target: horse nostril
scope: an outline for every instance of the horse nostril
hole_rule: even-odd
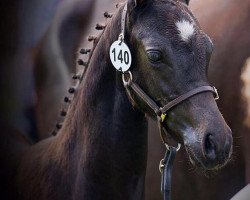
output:
[[[204,149],[205,157],[206,157],[211,160],[215,160],[216,158],[216,152],[217,148],[215,142],[212,140],[214,139],[213,135],[209,133],[209,135],[208,133],[205,137],[204,144]]]

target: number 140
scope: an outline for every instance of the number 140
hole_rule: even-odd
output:
[[[123,52],[121,49],[118,54],[118,56],[116,51],[115,47],[112,51],[112,52],[114,56],[114,60],[116,63],[117,59],[118,61],[119,59],[122,64],[124,62],[127,66],[129,63],[129,53],[126,51]]]

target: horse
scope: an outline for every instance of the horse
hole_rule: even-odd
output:
[[[104,24],[103,19],[107,20],[103,14],[105,11],[109,11],[109,13],[113,13],[116,7],[110,8],[109,4],[114,3],[112,0],[99,2],[89,1],[90,2],[76,0],[72,2],[70,1],[62,4],[57,11],[48,31],[47,31],[36,52],[34,62],[35,75],[34,77],[36,85],[35,89],[36,91],[37,99],[35,107],[35,111],[37,130],[36,136],[39,140],[44,139],[55,133],[54,129],[56,124],[64,119],[57,115],[62,107],[62,99],[70,85],[71,75],[77,71],[84,70],[81,66],[76,69],[75,60],[79,55],[84,56],[78,53],[81,46],[90,49],[93,45],[86,40],[86,35],[95,35],[98,30],[94,29],[93,26],[97,21],[103,21],[98,24]],[[68,40],[64,39],[66,34],[70,34],[70,36],[66,36]],[[65,109],[62,113],[63,115],[67,109],[67,105]],[[99,15],[94,15],[94,13],[99,13]],[[55,56],[58,59],[54,59]]]
[[[185,151],[180,151],[176,160],[173,173],[173,199],[187,199],[208,200],[212,199],[221,200],[228,200],[249,182],[249,165],[249,138],[249,101],[243,88],[249,88],[248,75],[243,79],[241,78],[246,67],[245,62],[250,55],[249,47],[250,45],[249,34],[250,28],[248,24],[250,19],[249,12],[250,1],[242,1],[241,4],[231,0],[227,1],[222,0],[218,1],[210,0],[205,2],[191,1],[191,7],[202,27],[211,37],[215,45],[214,51],[212,55],[208,75],[210,81],[217,87],[220,92],[220,100],[218,103],[220,109],[229,125],[233,129],[234,147],[233,161],[215,174],[203,174],[203,172],[199,172],[188,164],[188,160]],[[149,133],[149,141],[148,176],[146,182],[146,195],[147,199],[161,199],[160,188],[160,175],[157,170],[159,157],[159,154],[163,153],[164,149],[160,147],[160,143],[156,136],[155,126],[151,125]],[[234,13],[238,13],[238,18],[234,17]]]
[[[41,53],[40,58],[46,54],[45,52],[49,50],[54,53],[53,61],[59,61],[63,57],[53,51],[55,46],[55,39],[52,46],[47,45],[47,50],[40,40],[47,41],[46,38],[50,38],[47,30],[57,10],[65,13],[60,15],[68,20],[61,20],[64,22],[63,26],[57,26],[61,21],[57,19],[52,23],[61,29],[57,30],[62,33],[61,35],[66,32],[69,39],[67,41],[72,44],[79,42],[77,36],[69,27],[74,28],[82,35],[82,30],[88,23],[90,19],[85,16],[91,16],[92,11],[95,1],[87,1],[83,2],[75,1],[65,1],[51,0],[42,2],[36,1],[29,2],[25,0],[20,1],[4,1],[0,13],[2,21],[0,29],[1,41],[1,50],[0,87],[3,94],[0,103],[0,114],[1,136],[2,140],[0,150],[1,163],[0,172],[0,189],[1,187],[0,195],[4,200],[7,192],[5,188],[12,188],[14,181],[12,181],[13,168],[17,155],[20,146],[23,147],[23,144],[31,144],[40,139],[40,124],[38,123],[40,118],[36,118],[37,105],[43,99],[37,94],[42,92],[34,89],[44,87],[40,85],[38,78],[41,78],[44,71],[52,73],[51,70],[59,76],[49,78],[52,76],[45,76],[43,83],[53,82],[60,83],[60,88],[53,85],[53,88],[63,92],[62,85],[65,86],[64,79],[60,82],[61,69],[55,65],[49,68],[41,70],[42,63],[35,59],[35,55]],[[74,5],[79,6],[76,8],[81,9],[81,20],[77,21],[71,19],[78,17],[80,11],[74,9]],[[38,77],[34,76],[34,69],[39,73]],[[66,80],[70,79],[69,75],[65,73]],[[71,55],[74,55],[75,50],[71,50]],[[66,48],[62,48],[60,52],[64,52]],[[69,20],[73,23],[65,23]],[[37,47],[40,42],[39,51]],[[50,104],[53,100],[50,97]],[[6,182],[11,186],[7,187]],[[47,87],[52,87],[48,83]],[[46,65],[50,62],[47,60]],[[67,51],[71,48],[67,47]],[[40,123],[45,123],[45,120]],[[36,81],[36,88],[34,83]]]
[[[1,70],[0,74],[1,78],[1,90],[3,93],[0,104],[0,117],[4,124],[8,124],[14,128],[17,129],[24,134],[35,139],[35,134],[36,130],[34,110],[35,99],[33,79],[33,59],[34,48],[48,27],[51,19],[57,7],[63,1],[55,0],[45,0],[42,2],[34,0],[35,1],[30,2],[26,0],[12,1],[1,1],[1,25],[0,30],[1,44],[1,48],[0,52],[1,56]]]
[[[50,135],[43,130],[47,127],[50,128],[51,116],[58,117],[59,103],[54,103],[58,98],[61,101],[63,95],[70,85],[70,78],[69,74],[75,64],[75,45],[79,43],[79,39],[83,34],[83,30],[88,24],[95,5],[95,1],[83,1],[76,0],[72,1],[58,0],[34,1],[21,0],[19,1],[4,1],[1,7],[1,18],[3,23],[1,23],[1,63],[1,89],[5,95],[1,98],[0,109],[0,117],[3,121],[21,132],[32,140],[37,141]],[[43,116],[44,107],[41,108],[41,101],[48,105],[47,95],[51,97],[49,100],[55,111],[51,111],[50,115]],[[68,63],[63,66],[65,59]],[[53,24],[50,26],[51,20]]]
[[[62,100],[67,90],[71,83],[71,79],[70,74],[75,73],[75,60],[77,56],[76,50],[81,39],[86,32],[86,28],[90,22],[91,17],[95,6],[96,1],[91,0],[87,1],[77,0],[72,1],[65,1],[59,6],[51,23],[48,29],[39,43],[34,57],[34,68],[33,66],[34,74],[36,99],[34,111],[36,120],[35,123],[37,127],[36,135],[37,141],[50,137],[55,126],[55,122],[58,118],[61,107]]]
[[[14,199],[139,199],[143,199],[146,168],[147,146],[147,122],[145,114],[155,119],[164,109],[168,102],[177,102],[178,97],[188,96],[185,101],[181,101],[167,113],[161,113],[167,119],[161,119],[161,124],[176,140],[184,145],[189,155],[191,162],[197,166],[210,170],[218,169],[226,164],[231,156],[232,138],[230,130],[216,105],[214,97],[215,91],[212,87],[208,86],[207,73],[209,61],[213,46],[208,36],[201,30],[197,21],[187,6],[188,2],[168,0],[163,1],[147,0],[134,1],[128,0],[126,4],[120,7],[107,26],[99,39],[91,38],[96,44],[88,62],[81,61],[78,63],[88,65],[84,77],[80,76],[79,86],[70,88],[69,92],[74,95],[63,125],[57,135],[41,141],[37,144],[24,146],[19,152],[23,154],[18,157],[15,178],[16,183]],[[132,66],[129,73],[123,74],[112,66],[108,53],[111,44],[116,41],[123,28],[125,34],[119,42],[126,42],[131,52],[132,58]],[[155,105],[160,105],[163,109],[154,112],[145,100],[146,94],[154,100]]]

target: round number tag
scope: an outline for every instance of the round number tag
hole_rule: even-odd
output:
[[[123,42],[119,41],[116,41],[111,45],[110,50],[110,58],[113,65],[117,70],[123,72],[127,71],[130,67],[131,66],[132,58],[130,50],[127,45]]]

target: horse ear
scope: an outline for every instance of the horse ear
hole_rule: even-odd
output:
[[[138,6],[144,2],[148,1],[150,0],[129,0],[127,1],[128,7],[129,9],[130,7],[130,9],[135,7]]]
[[[188,5],[189,5],[190,0],[178,0],[183,2]]]

